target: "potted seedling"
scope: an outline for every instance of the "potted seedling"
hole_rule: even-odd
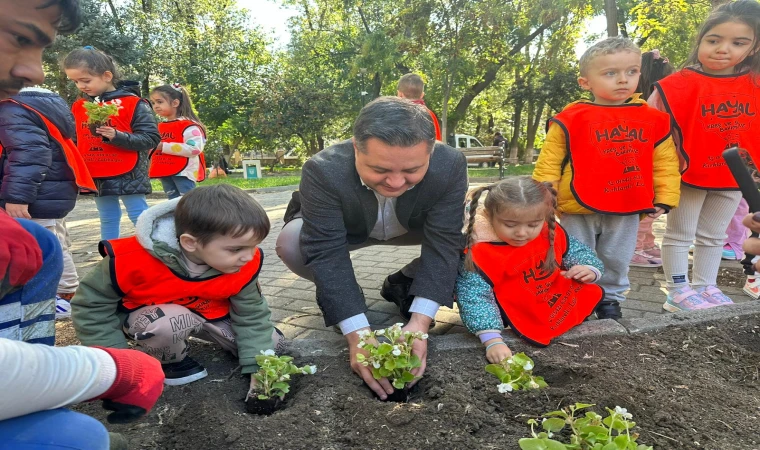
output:
[[[92,135],[96,135],[96,129],[99,127],[105,126],[110,118],[114,116],[118,116],[120,109],[123,109],[120,98],[115,100],[103,102],[99,101],[89,102],[84,102],[84,107],[88,118],[87,122]]]
[[[532,438],[521,438],[518,442],[521,450],[564,450],[568,449],[585,450],[653,450],[653,447],[637,443],[638,433],[632,433],[631,429],[637,424],[631,420],[633,415],[624,408],[617,406],[613,409],[605,408],[608,416],[604,417],[592,411],[586,411],[581,417],[576,417],[576,412],[596,406],[593,404],[576,403],[560,410],[544,414],[540,425],[543,431],[538,432],[533,428],[539,425],[537,420],[531,419],[526,422],[530,425]],[[554,439],[555,435],[559,438],[568,439],[567,443]],[[558,434],[569,426],[569,433]]]
[[[255,357],[260,370],[250,375],[255,381],[255,388],[248,392],[245,400],[248,412],[260,415],[270,415],[283,406],[283,398],[290,390],[290,383],[291,375],[300,374],[316,374],[316,366],[310,364],[299,368],[293,362],[293,358],[289,356],[277,356],[273,350],[265,350]]]
[[[504,359],[500,364],[490,364],[486,366],[485,370],[498,378],[501,383],[497,386],[499,393],[507,393],[519,390],[528,390],[541,389],[548,386],[542,377],[533,375],[532,371],[534,367],[534,361],[524,353],[517,353],[511,357]]]
[[[421,362],[418,356],[412,354],[412,347],[415,340],[424,340],[428,338],[427,333],[404,331],[400,322],[390,327],[373,331],[364,330],[359,333],[360,339],[357,347],[366,351],[369,355],[357,354],[357,361],[366,367],[370,368],[375,379],[387,378],[395,389],[394,393],[388,396],[387,401],[406,402],[409,397],[409,385],[419,378],[412,374],[412,370],[421,366]]]

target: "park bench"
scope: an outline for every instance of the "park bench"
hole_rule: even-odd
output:
[[[504,146],[490,146],[486,147],[464,148],[457,149],[465,155],[468,163],[490,163],[496,163],[499,167],[499,179],[504,178],[505,167],[508,162],[505,153]]]

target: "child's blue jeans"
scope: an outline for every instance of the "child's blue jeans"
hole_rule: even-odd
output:
[[[170,177],[164,177],[160,178],[164,190],[169,200],[183,195],[196,187],[196,183],[185,176],[174,176]]]
[[[131,194],[133,195],[109,196],[95,197],[95,201],[100,218],[101,228],[101,239],[106,240],[119,238],[120,234],[120,223],[122,212],[119,202],[119,198],[124,205],[128,215],[133,224],[135,224],[140,214],[149,208],[144,194]]]
[[[55,299],[59,281],[63,270],[63,257],[61,247],[55,235],[41,226],[29,220],[17,219],[23,228],[35,238],[42,252],[42,265],[40,269],[30,281],[23,286],[7,294],[3,295],[8,289],[5,283],[0,286],[0,337],[9,339],[54,346],[55,338]],[[3,441],[0,433],[0,444]]]
[[[108,433],[104,425],[92,417],[76,412],[61,408],[47,411],[43,411],[0,421],[0,450],[52,450],[56,449],[77,450],[108,450],[110,441]]]

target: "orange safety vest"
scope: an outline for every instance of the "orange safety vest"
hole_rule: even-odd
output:
[[[77,126],[77,144],[80,152],[93,178],[99,179],[117,177],[131,172],[137,166],[139,155],[137,151],[129,150],[116,146],[104,141],[101,136],[92,133],[88,124],[88,117],[83,105],[88,100],[80,99],[71,106]],[[131,125],[136,107],[142,99],[136,96],[126,96],[120,98],[123,107],[117,115],[108,119],[107,126],[112,127],[122,132],[132,133]]]
[[[752,128],[757,116],[760,97],[760,79],[749,73],[741,75],[709,75],[690,68],[686,68],[655,83],[663,102],[682,138],[680,150],[686,165],[682,173],[682,183],[695,188],[715,190],[737,190],[738,186],[722,157],[722,152],[727,148],[736,146],[747,149],[754,161],[760,161],[760,130],[757,125]]]
[[[615,105],[600,105],[589,103],[579,103],[564,110],[549,120],[561,126],[565,134],[569,159],[572,169],[571,191],[580,205],[592,211],[604,214],[627,215],[654,212],[654,196],[653,169],[654,149],[670,136],[670,123],[668,115],[642,103]]]
[[[412,100],[413,103],[418,104],[423,106],[427,109],[430,116],[433,122],[435,128],[436,138],[437,141],[442,141],[442,137],[440,125],[437,117],[433,111],[428,108],[423,99],[417,100]]]
[[[522,247],[514,247],[502,242],[483,242],[475,244],[471,249],[473,261],[481,274],[493,288],[494,295],[509,325],[516,334],[533,343],[544,346],[549,345],[552,339],[561,335],[582,322],[592,313],[604,295],[604,290],[596,284],[585,284],[561,276],[559,267],[569,246],[567,234],[561,226],[557,225],[555,231],[555,255],[558,267],[548,273],[542,270],[542,264],[546,257],[549,248],[548,225],[545,224],[540,236]]]
[[[97,192],[95,184],[82,157],[72,139],[64,137],[58,127],[53,123],[43,114],[30,106],[13,99],[7,99],[3,101],[12,102],[29,110],[37,114],[47,128],[49,136],[59,144],[63,151],[67,164],[72,171],[75,177],[75,181],[80,190],[93,192]],[[3,147],[0,142],[0,156],[3,151]]]
[[[150,161],[149,176],[152,178],[171,177],[180,173],[186,168],[189,162],[189,158],[182,156],[173,155],[164,153],[159,153],[154,150],[151,154]],[[165,142],[174,143],[183,141],[183,134],[186,129],[192,126],[197,126],[201,131],[205,140],[205,134],[201,126],[190,120],[182,119],[158,123],[158,129],[161,136],[161,143]],[[201,152],[199,156],[198,182],[205,180],[206,167],[205,158]]]
[[[229,298],[239,293],[243,288],[256,279],[262,266],[263,252],[257,248],[253,259],[238,272],[233,274],[224,274],[202,279],[185,277],[174,272],[159,259],[150,254],[134,237],[100,241],[99,250],[102,256],[110,256],[110,278],[115,291],[121,298],[121,309],[132,311],[143,306],[165,304],[176,304],[184,306],[208,320],[217,320],[228,316],[230,305]]]

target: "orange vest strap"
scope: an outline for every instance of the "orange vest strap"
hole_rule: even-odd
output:
[[[253,259],[236,273],[219,275],[202,279],[188,277],[173,271],[160,260],[147,251],[134,237],[103,241],[99,245],[100,254],[110,256],[110,277],[115,292],[122,297],[121,308],[130,312],[144,306],[172,303],[182,305],[209,320],[216,320],[226,317],[229,313],[230,303],[229,299],[255,280],[263,264],[263,252],[257,248]]]
[[[493,288],[494,296],[509,324],[515,333],[533,343],[544,346],[548,345],[552,339],[561,335],[582,322],[592,313],[604,295],[603,288],[594,284],[586,284],[567,279],[560,274],[563,257],[569,247],[569,237],[560,225],[556,225],[554,250],[557,266],[551,273],[542,269],[549,249],[549,226],[545,224],[540,236],[522,247],[513,247],[503,242],[495,243],[482,242],[472,246],[472,258],[478,270]]]
[[[665,106],[681,136],[680,150],[686,166],[682,173],[682,182],[694,188],[716,190],[737,190],[738,186],[722,157],[723,150],[735,146],[747,149],[754,161],[760,161],[760,131],[756,124],[760,94],[760,78],[752,74],[716,76],[703,73],[690,68],[686,68],[659,81],[655,85]]]
[[[61,146],[67,163],[75,177],[75,181],[80,189],[86,191],[97,192],[95,184],[90,174],[82,157],[72,139],[64,137],[58,127],[53,123],[41,112],[30,106],[14,99],[7,99],[6,101],[12,102],[29,110],[37,114],[40,118],[46,127],[50,136]],[[2,150],[2,146],[0,144],[0,154]]]
[[[104,141],[100,135],[96,135],[90,128],[86,111],[84,107],[85,99],[81,99],[72,104],[72,111],[74,115],[77,127],[77,146],[93,178],[97,179],[118,177],[129,173],[136,167],[139,160],[139,152],[122,148]],[[132,133],[131,125],[135,110],[139,102],[144,100],[136,96],[126,96],[120,98],[122,107],[116,115],[108,119],[106,124],[122,132]]]
[[[610,106],[587,103],[580,103],[570,107],[553,117],[551,121],[558,124],[565,133],[569,158],[573,173],[571,190],[578,203],[590,210],[602,214],[625,215],[654,212],[654,149],[670,136],[670,123],[668,115],[642,103]]]
[[[151,155],[149,174],[151,178],[171,177],[179,174],[186,168],[189,162],[189,158],[183,156],[179,156],[163,153],[158,153],[154,150]],[[183,119],[159,123],[158,127],[161,138],[161,142],[182,142],[184,131],[191,126],[197,126],[201,131],[205,140],[205,134],[202,127],[190,120]],[[201,152],[199,156],[198,182],[205,180],[205,158]]]

